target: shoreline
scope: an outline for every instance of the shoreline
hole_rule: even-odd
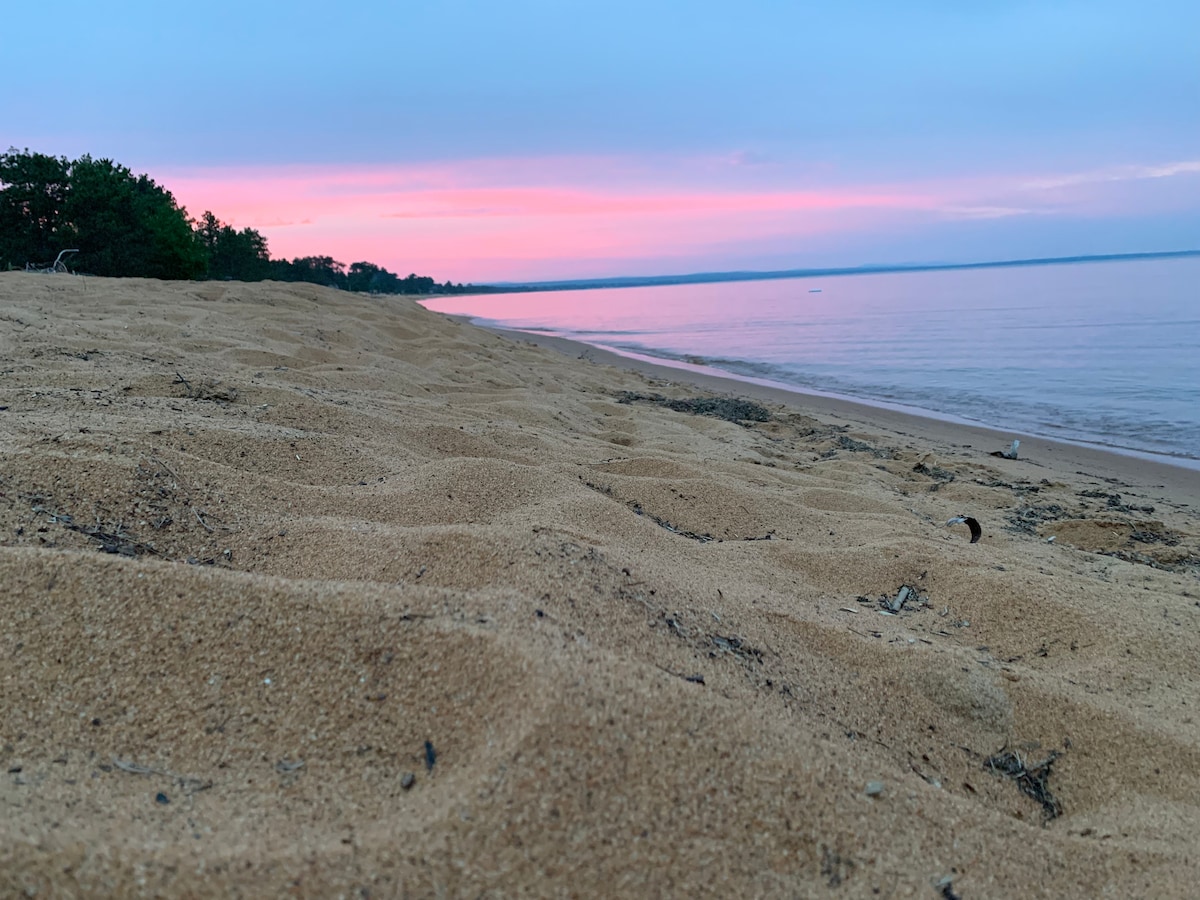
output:
[[[1005,450],[1015,437],[1021,441],[1020,458],[1011,462],[1036,465],[1071,466],[1070,473],[1087,467],[1098,477],[1141,482],[1143,486],[1169,490],[1187,504],[1200,506],[1200,461],[1159,457],[1144,452],[1077,443],[1011,430],[1005,430],[921,411],[912,411],[743,379],[731,373],[711,374],[620,353],[583,342],[540,333],[493,327],[471,322],[470,316],[447,316],[491,332],[553,350],[564,355],[632,371],[671,382],[686,383],[714,393],[735,394],[763,402],[776,403],[798,411],[833,417],[852,426],[926,437],[932,441],[977,449],[988,454],[995,450]]]

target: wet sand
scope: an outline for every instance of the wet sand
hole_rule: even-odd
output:
[[[1193,639],[1200,616],[1200,472],[1026,437],[1017,461],[993,457],[1014,435],[604,358],[598,350],[540,346],[430,313],[411,300],[349,295],[305,285],[161,283],[0,274],[0,894],[51,896],[511,895],[1019,897],[1191,896],[1198,876],[1199,670]],[[978,545],[945,520],[961,512],[983,523]]]

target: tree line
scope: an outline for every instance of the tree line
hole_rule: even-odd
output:
[[[326,255],[277,260],[270,256],[266,238],[253,228],[235,229],[208,211],[194,221],[167,190],[145,174],[135,175],[130,169],[114,162],[85,155],[75,160],[11,148],[0,156],[0,269],[24,269],[27,265],[48,266],[65,250],[79,251],[68,259],[72,270],[92,275],[187,280],[223,279],[245,281],[272,280],[313,283],[346,290],[398,294],[463,293],[471,288],[412,274],[404,278],[366,260],[346,265]]]

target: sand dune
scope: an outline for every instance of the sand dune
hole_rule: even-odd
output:
[[[537,345],[432,314],[410,300],[349,295],[304,285],[188,284],[11,274],[0,278],[0,894],[48,896],[831,896],[1000,897],[1193,896],[1200,876],[1200,667],[1193,642],[1200,619],[1200,473],[1024,438],[1021,460],[994,458],[1009,436],[711,380],[699,388],[677,373],[616,367],[602,354]],[[688,403],[727,392],[762,401],[768,421],[729,421]],[[980,544],[945,520],[963,511],[984,524]]]

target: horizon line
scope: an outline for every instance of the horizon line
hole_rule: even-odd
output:
[[[866,264],[851,266],[755,271],[751,270],[644,276],[616,276],[605,278],[567,279],[531,282],[488,282],[467,284],[467,288],[483,288],[493,292],[525,292],[655,286],[820,277],[834,277],[846,275],[1010,267],[1188,257],[1200,256],[1200,249],[1157,251],[1028,258],[957,263]]]

